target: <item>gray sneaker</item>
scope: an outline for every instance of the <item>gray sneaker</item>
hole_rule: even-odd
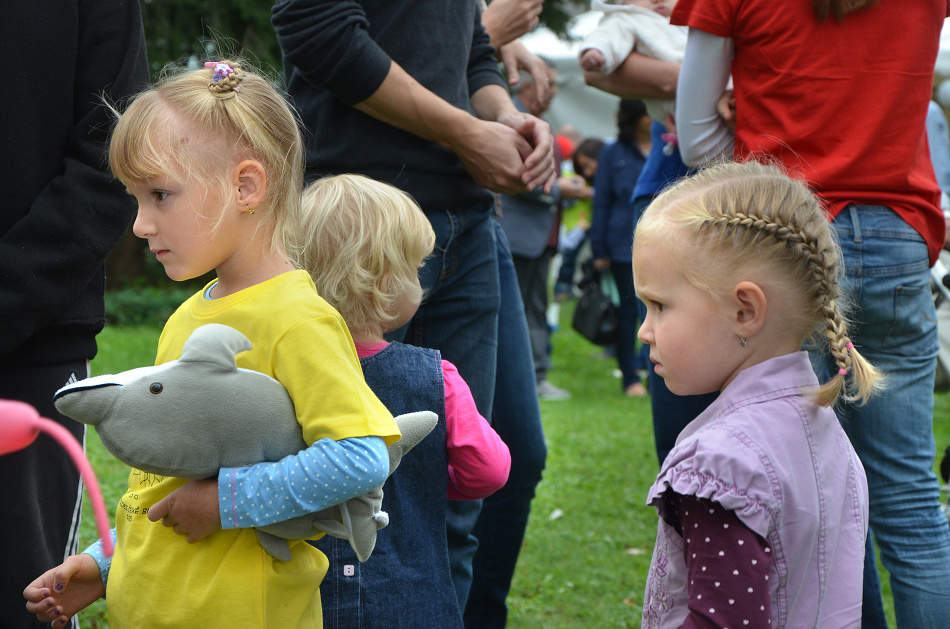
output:
[[[537,385],[538,394],[540,399],[548,401],[554,401],[570,399],[571,397],[571,393],[554,385],[545,379]]]

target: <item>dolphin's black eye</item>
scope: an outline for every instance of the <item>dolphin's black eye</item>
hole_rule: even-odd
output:
[[[163,389],[163,385],[159,382],[155,382],[150,385],[149,389],[151,393],[156,394],[161,393]]]

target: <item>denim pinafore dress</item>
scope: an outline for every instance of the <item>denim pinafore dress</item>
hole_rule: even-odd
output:
[[[366,382],[393,415],[424,410],[436,412],[440,418],[432,432],[403,458],[398,468],[385,484],[382,508],[390,517],[390,524],[379,531],[374,551],[366,562],[360,564],[348,541],[327,536],[311,543],[325,553],[329,561],[329,569],[320,587],[325,629],[462,629],[463,622],[450,572],[445,525],[448,479],[446,445],[445,396],[441,357],[438,351],[393,342],[376,354],[360,359]]]

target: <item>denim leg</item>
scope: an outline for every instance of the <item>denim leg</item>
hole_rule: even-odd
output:
[[[546,248],[538,258],[530,258],[519,256],[511,256],[523,306],[522,310],[527,323],[530,342],[530,350],[533,358],[537,384],[545,380],[549,369],[549,345],[550,331],[547,320],[548,294],[548,283],[550,264],[554,251]]]
[[[938,350],[935,313],[929,286],[928,248],[919,234],[888,208],[879,206],[848,206],[832,223],[839,237],[846,268],[843,286],[855,304],[851,337],[855,345],[870,362],[887,374],[887,389],[864,406],[843,403],[837,408],[841,422],[865,467],[870,491],[870,526],[881,553],[881,561],[890,574],[897,623],[900,628],[950,627],[950,529],[939,505],[939,484],[933,470],[935,451],[933,419],[935,361]],[[879,584],[874,582],[873,553],[867,554],[865,594],[878,598]],[[883,619],[868,617],[865,626],[884,626]]]
[[[563,251],[561,258],[561,263],[555,285],[554,290],[555,297],[562,295],[573,296],[574,277],[578,255],[589,237],[585,233],[585,237],[577,247]]]
[[[492,426],[509,448],[512,458],[510,475],[505,486],[484,500],[482,508],[474,533],[480,543],[473,564],[473,581],[464,616],[466,629],[505,628],[507,613],[506,598],[508,594],[528,521],[531,503],[545,463],[546,451],[527,326],[519,288],[505,234],[498,224],[497,232],[501,301],[498,325],[498,368],[492,419]]]
[[[623,390],[640,380],[636,370],[646,370],[648,361],[637,347],[637,335],[641,318],[633,285],[633,276],[631,262],[611,262],[611,271],[615,279],[620,299],[619,310],[619,336],[617,344],[617,361],[622,374],[621,386]]]
[[[454,364],[470,388],[477,407],[484,417],[490,417],[496,376],[497,320],[499,305],[499,283],[494,224],[489,207],[475,207],[462,210],[425,212],[436,234],[435,251],[420,271],[420,282],[425,293],[422,305],[408,326],[387,336],[390,340],[400,340],[413,345],[441,350],[444,359]],[[482,502],[474,501],[449,501],[446,522],[450,562],[460,608],[464,609],[471,581],[472,560],[478,544],[472,533]]]

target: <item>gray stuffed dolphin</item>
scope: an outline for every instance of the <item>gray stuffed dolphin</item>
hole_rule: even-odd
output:
[[[279,382],[263,373],[236,367],[235,355],[253,348],[249,340],[236,329],[220,324],[210,324],[197,328],[185,342],[180,359],[156,366],[139,368],[117,374],[96,376],[61,388],[54,396],[55,407],[63,414],[95,427],[105,447],[119,460],[132,467],[158,475],[197,480],[216,476],[220,468],[246,466],[265,461],[275,461],[306,448],[290,397]],[[388,515],[381,510],[382,492],[382,485],[365,494],[318,512],[256,529],[261,545],[274,557],[288,562],[291,555],[287,539],[306,539],[322,532],[350,541],[360,561],[366,561],[375,546],[376,532],[388,524]],[[391,475],[404,454],[421,441],[436,425],[437,414],[425,411],[395,417],[403,437],[388,447]]]

